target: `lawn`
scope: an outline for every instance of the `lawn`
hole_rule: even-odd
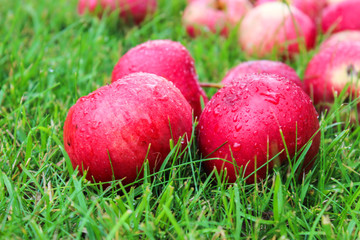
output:
[[[63,126],[68,110],[79,98],[110,82],[112,70],[119,57],[132,47],[151,39],[169,39],[181,42],[190,52],[195,60],[196,69],[201,82],[219,82],[229,69],[242,61],[251,60],[238,48],[236,32],[232,32],[227,40],[214,35],[190,39],[181,24],[181,14],[186,4],[185,0],[180,1],[159,0],[158,14],[138,27],[124,25],[113,15],[100,19],[87,15],[80,18],[76,11],[77,0],[56,1],[46,0],[0,0],[0,219],[0,239],[222,239],[360,239],[360,125],[352,121],[349,112],[355,109],[356,101],[346,103],[344,93],[339,93],[334,105],[327,114],[320,114],[321,134],[321,145],[315,166],[303,181],[298,181],[289,167],[278,168],[265,180],[251,185],[240,179],[234,184],[224,183],[218,174],[205,175],[202,165],[203,160],[197,149],[194,133],[191,141],[183,152],[175,147],[158,173],[151,175],[147,174],[136,184],[126,187],[115,181],[107,188],[88,182],[74,171],[63,145]],[[302,78],[307,64],[317,49],[307,52],[303,52],[289,63]],[[206,92],[209,98],[216,92],[216,88],[207,88]]]

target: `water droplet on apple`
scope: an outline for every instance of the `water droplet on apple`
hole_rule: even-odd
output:
[[[241,149],[241,144],[239,143],[234,143],[233,146],[233,150],[237,151]]]
[[[236,125],[235,128],[236,131],[240,131],[242,128],[242,124],[240,123]]]

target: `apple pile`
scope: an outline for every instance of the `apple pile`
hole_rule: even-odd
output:
[[[325,108],[331,106],[335,94],[344,91],[352,100],[360,95],[360,27],[356,17],[360,11],[360,0],[336,1],[291,1],[287,4],[276,0],[189,0],[182,19],[187,32],[191,37],[215,33],[227,37],[232,30],[237,31],[239,44],[246,55],[265,57],[274,54],[280,59],[292,60],[298,58],[298,53],[314,48],[317,36],[316,25],[326,39],[315,52],[306,67],[303,82],[294,69],[281,61],[255,60],[241,63],[229,70],[221,82],[223,87],[209,100],[200,86],[193,57],[181,43],[168,40],[150,40],[128,50],[114,66],[111,84],[100,88],[87,96],[80,98],[69,111],[64,126],[64,146],[74,167],[89,180],[95,182],[107,182],[117,179],[128,185],[143,175],[144,162],[147,162],[151,172],[157,171],[171,150],[171,141],[180,145],[186,145],[191,137],[193,124],[198,121],[195,133],[200,155],[204,160],[203,164],[208,174],[214,170],[224,173],[230,183],[241,177],[249,183],[266,178],[275,165],[291,164],[295,172],[300,174],[308,172],[313,165],[319,150],[320,134],[318,115]],[[139,23],[156,9],[156,0],[79,0],[79,13],[99,11],[117,11],[125,21],[131,19]],[[303,163],[297,162],[301,154],[305,155]]]

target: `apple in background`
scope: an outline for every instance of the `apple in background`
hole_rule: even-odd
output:
[[[276,53],[278,55],[291,57],[300,52],[301,46],[308,49],[312,48],[315,44],[316,30],[314,22],[305,14],[296,8],[280,2],[269,2],[258,6],[249,11],[242,21],[239,31],[239,42],[246,53],[260,57]]]
[[[226,37],[229,33],[242,19],[246,12],[252,8],[251,3],[247,0],[195,0],[191,1],[184,11],[183,16],[183,23],[185,27],[187,32],[191,37],[195,37],[199,35],[207,32],[214,33],[218,33]]]
[[[170,151],[169,140],[173,138],[176,143],[184,135],[190,138],[192,130],[192,122],[191,107],[181,93],[172,83],[161,77],[147,73],[136,73],[124,77],[122,80],[100,88],[87,96],[80,98],[75,105],[70,108],[64,126],[64,145],[74,168],[78,167],[81,174],[87,169],[86,178],[91,181],[100,182],[105,182],[122,179],[123,184],[133,183],[138,176],[146,157],[152,172],[157,171]]]
[[[81,15],[88,11],[94,13],[97,9],[101,12],[107,10],[111,12],[115,11],[119,11],[119,16],[125,21],[132,21],[138,24],[142,22],[148,15],[152,15],[156,11],[157,5],[157,0],[79,0],[78,5],[78,13]]]
[[[169,40],[152,40],[141,44],[131,49],[125,54],[123,55],[115,66],[112,73],[112,82],[114,82],[128,74],[136,72],[146,72],[155,74],[161,76],[174,83],[179,89],[188,101],[193,109],[195,116],[199,117],[202,112],[200,98],[203,98],[205,104],[208,100],[199,83],[195,68],[194,61],[187,49],[180,43]]]
[[[244,177],[248,176],[257,169],[257,179],[266,179],[267,169],[271,170],[275,163],[282,164],[289,163],[284,148],[282,136],[283,135],[289,155],[292,159],[312,138],[313,142],[303,162],[303,170],[308,171],[312,166],[319,149],[320,134],[316,134],[319,129],[318,115],[309,97],[301,88],[291,81],[277,75],[267,74],[251,74],[243,77],[232,84],[226,86],[218,91],[204,108],[197,127],[199,149],[203,157],[215,159],[203,162],[205,169],[209,174],[215,167],[218,171],[226,169],[229,182],[234,182],[241,166],[244,170]],[[283,152],[265,167],[258,169],[280,152]],[[254,175],[247,179],[248,184],[255,181]],[[239,169],[234,168],[233,159]]]
[[[311,19],[315,21],[318,19],[321,12],[326,6],[327,2],[327,0],[288,0],[287,2],[300,10],[304,13],[308,15]],[[255,5],[259,5],[268,2],[272,2],[277,1],[281,2],[283,0],[258,0]]]
[[[336,32],[347,30],[360,30],[360,23],[359,19],[360,13],[360,0],[349,0],[347,1],[339,2],[339,3],[331,5],[324,9],[322,17],[322,29],[325,34],[327,31]]]
[[[320,110],[328,107],[334,100],[334,92],[339,93],[350,83],[347,93],[352,95],[354,100],[354,98],[360,96],[359,74],[360,72],[360,42],[352,41],[348,42],[339,42],[338,44],[328,48],[322,48],[312,59],[309,63],[306,69],[304,79],[304,83],[306,90],[313,99],[316,106],[317,104]]]
[[[295,70],[286,64],[278,61],[262,60],[256,60],[254,61],[244,62],[231,69],[222,80],[222,85],[227,85],[235,81],[241,80],[243,76],[248,75],[246,74],[261,73],[274,74],[285,77],[287,79],[293,82],[300,87],[303,88],[303,84]]]
[[[355,41],[360,41],[360,31],[358,30],[348,30],[344,31],[338,32],[332,35],[326,40],[322,43],[320,47],[322,48],[333,47],[340,43],[340,42]]]

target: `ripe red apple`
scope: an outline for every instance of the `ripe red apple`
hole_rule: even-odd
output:
[[[257,179],[264,179],[267,174],[267,168],[272,169],[274,162],[284,164],[288,162],[284,148],[283,137],[285,141],[290,158],[294,157],[296,152],[300,152],[303,146],[312,139],[312,144],[302,165],[306,171],[310,169],[319,150],[320,134],[316,134],[319,129],[318,115],[308,95],[299,87],[291,81],[277,75],[267,74],[253,74],[242,77],[242,79],[224,87],[217,92],[205,107],[199,121],[198,130],[198,144],[203,157],[217,159],[205,161],[204,165],[207,172],[211,172],[215,167],[218,171],[226,169],[229,182],[234,182],[241,166],[244,170],[244,177],[248,176],[257,169]],[[277,158],[264,167],[260,168],[280,152],[282,152]],[[255,180],[254,176],[248,178],[247,182],[251,183]],[[234,168],[233,159],[239,169]]]
[[[340,93],[344,89],[347,84],[350,84],[347,92],[355,97],[360,96],[359,74],[360,70],[360,42],[352,41],[347,42],[340,42],[336,45],[328,48],[322,48],[312,59],[309,63],[306,69],[304,79],[304,83],[306,90],[313,99],[314,104],[318,105],[320,110],[326,107],[334,101],[334,92]]]
[[[152,40],[139,45],[131,49],[124,55],[123,55],[115,66],[112,75],[112,82],[117,80],[130,73],[139,72],[146,72],[155,74],[161,76],[174,83],[175,86],[179,88],[194,110],[194,114],[199,117],[202,111],[201,107],[200,98],[203,98],[205,104],[208,100],[204,92],[201,88],[198,81],[193,59],[188,51],[181,43],[168,40]]]
[[[248,74],[259,73],[275,74],[281,76],[282,76],[298,85],[299,87],[303,88],[303,84],[297,74],[295,70],[286,64],[278,61],[262,60],[256,60],[254,61],[244,62],[231,69],[226,75],[222,81],[222,85],[227,85],[234,81],[241,80],[243,76]]]
[[[183,23],[185,27],[188,34],[192,37],[199,35],[205,32],[218,33],[226,37],[229,33],[240,21],[248,10],[252,7],[251,3],[247,0],[196,0],[190,2],[186,8],[183,15]]]
[[[242,21],[239,31],[239,42],[246,53],[260,57],[273,53],[277,53],[279,55],[287,55],[292,56],[300,52],[300,45],[308,49],[313,47],[315,43],[316,31],[314,22],[306,15],[296,8],[280,2],[269,2],[258,6],[249,11]]]
[[[341,2],[328,6],[324,11],[322,17],[322,28],[323,32],[329,32],[327,31],[336,32],[347,30],[360,30],[360,23],[359,19],[360,9],[360,0],[350,0]]]
[[[327,2],[326,0],[288,0],[287,2],[300,10],[304,13],[308,15],[312,20],[316,21],[320,14],[322,10],[326,6]],[[277,1],[281,2],[283,0],[258,0],[255,5],[259,5],[268,2],[273,2]]]
[[[78,5],[78,11],[80,15],[84,14],[87,11],[94,13],[98,7],[101,13],[105,10],[112,12],[117,10],[119,11],[119,15],[123,20],[128,21],[132,21],[138,24],[144,20],[147,15],[152,15],[156,11],[157,5],[157,0],[79,0]]]
[[[87,96],[80,98],[75,105],[70,108],[64,126],[64,146],[70,158],[74,168],[78,167],[81,174],[88,170],[86,177],[90,181],[105,182],[120,178],[124,184],[132,183],[137,177],[146,158],[148,160],[151,172],[157,171],[170,151],[169,140],[173,138],[175,143],[185,134],[190,137],[192,129],[192,122],[191,107],[181,93],[172,83],[161,77],[147,73],[135,73],[125,77],[119,81],[100,88]]]
[[[321,44],[321,48],[333,47],[340,43],[340,42],[355,41],[360,41],[360,31],[358,30],[348,30],[344,31],[338,32],[332,35],[326,40]]]

